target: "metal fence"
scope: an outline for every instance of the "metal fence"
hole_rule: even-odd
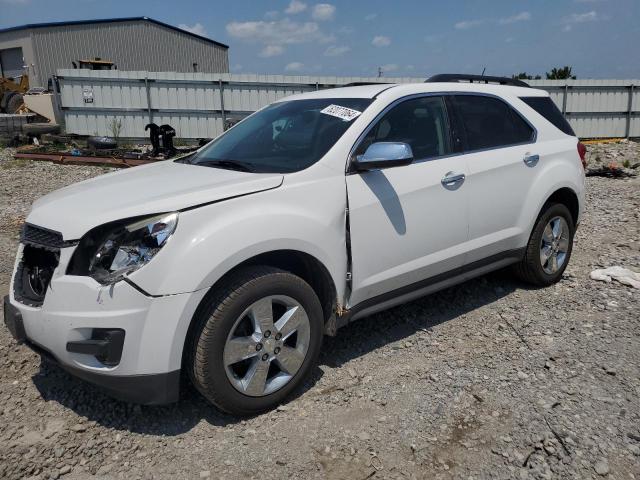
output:
[[[278,99],[292,94],[333,87],[355,82],[384,82],[399,83],[422,82],[421,78],[316,77],[306,76],[254,75],[127,71],[74,70],[58,70],[57,78],[60,104],[67,132],[83,135],[103,135],[139,138],[146,136],[144,128],[147,123],[170,124],[175,128],[179,138],[212,138],[223,132],[226,121],[239,119]],[[547,90],[581,138],[640,137],[640,80],[535,80],[529,82],[533,87]]]

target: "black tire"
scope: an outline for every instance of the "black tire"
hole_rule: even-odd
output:
[[[45,134],[58,134],[60,131],[60,127],[58,124],[46,123],[28,123],[23,125],[22,129],[24,134],[31,136],[39,136]]]
[[[288,272],[273,267],[257,266],[244,268],[234,273],[219,287],[208,296],[199,307],[194,316],[194,322],[185,346],[185,366],[191,382],[202,395],[219,409],[233,415],[242,416],[254,415],[274,408],[282,402],[298,387],[305,381],[316,363],[322,345],[324,320],[320,301],[311,287],[302,279]],[[271,295],[285,295],[294,299],[303,307],[309,319],[310,335],[308,350],[301,366],[288,383],[272,393],[262,396],[249,396],[236,389],[227,376],[223,359],[223,353],[226,341],[236,321],[248,307],[258,300]]]
[[[9,99],[6,106],[6,112],[9,114],[13,114],[17,112],[24,102],[22,94],[17,93],[12,96]]]
[[[0,112],[5,112],[6,110],[7,105],[10,99],[14,94],[15,96],[15,92],[11,91],[6,91],[0,98]]]
[[[117,141],[113,138],[101,136],[93,136],[87,138],[87,144],[88,148],[98,150],[109,150],[117,148]]]
[[[513,267],[517,276],[522,280],[533,285],[542,287],[552,285],[560,280],[570,260],[572,250],[575,231],[575,226],[571,213],[565,205],[558,203],[551,203],[545,205],[537,220],[527,245],[523,259]],[[569,230],[568,246],[565,259],[559,269],[551,274],[547,273],[544,269],[540,256],[540,251],[543,233],[548,223],[556,217],[561,217],[565,220]]]

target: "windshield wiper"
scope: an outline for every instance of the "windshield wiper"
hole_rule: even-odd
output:
[[[231,160],[205,160],[201,161],[195,162],[196,165],[200,165],[212,167],[216,167],[225,169],[234,170],[245,172],[254,172],[255,170],[254,166],[251,164],[243,162]]]

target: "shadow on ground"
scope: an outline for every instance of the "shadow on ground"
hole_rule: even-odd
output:
[[[341,329],[336,337],[326,337],[319,363],[320,367],[316,367],[308,381],[299,389],[294,398],[303,394],[314,387],[323,374],[321,367],[338,368],[353,359],[410,336],[420,329],[429,329],[498,300],[523,286],[512,279],[508,272],[500,271],[436,293],[424,298],[357,321]],[[58,367],[43,361],[39,373],[33,376],[33,382],[45,401],[57,402],[82,417],[108,428],[152,435],[172,436],[187,432],[203,420],[214,426],[222,427],[242,420],[222,413],[213,407],[191,386],[185,381],[180,402],[166,406],[145,407],[115,400],[103,393],[96,387],[74,378]]]

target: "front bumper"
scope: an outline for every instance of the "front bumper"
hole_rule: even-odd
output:
[[[146,294],[124,281],[106,287],[87,277],[54,274],[42,305],[37,307],[26,305],[17,301],[12,293],[5,300],[5,322],[15,339],[25,344],[41,355],[53,361],[72,374],[101,387],[114,397],[138,403],[153,404],[169,403],[178,399],[183,346],[191,319],[206,291],[154,297]],[[98,355],[84,352],[76,346],[95,340],[95,332],[106,329],[124,330],[124,338],[117,364]]]

